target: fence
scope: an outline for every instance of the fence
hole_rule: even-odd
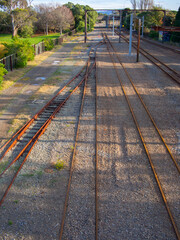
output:
[[[1,59],[0,58],[0,63],[3,63],[5,67],[6,70],[10,71],[14,70],[12,69],[15,68],[16,62],[16,58],[17,58],[16,54],[11,54],[13,55],[10,55]]]
[[[11,71],[15,68],[16,64],[17,54],[13,54],[8,56],[7,56],[1,59],[0,58],[0,63],[3,63],[5,65],[5,69],[9,71]],[[35,55],[38,55],[44,52],[45,52],[45,47],[44,42],[39,42],[41,43],[35,44],[33,45],[34,49]],[[64,38],[68,36],[69,34],[67,33],[62,36],[64,37],[61,37],[54,39],[53,40],[54,45],[59,45],[63,43]],[[72,32],[71,30],[71,35],[75,34],[76,32],[75,28]]]

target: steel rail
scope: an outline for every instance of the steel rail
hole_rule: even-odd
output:
[[[24,133],[29,127],[46,108],[50,105],[53,101],[64,89],[82,73],[87,65],[88,61],[88,59],[86,63],[83,67],[67,84],[48,102],[42,109],[38,112],[28,121],[23,125],[23,127],[18,130],[4,145],[0,147],[0,151],[4,148],[18,135],[17,140],[10,145],[4,154],[1,156],[0,161],[2,160],[2,159],[6,154],[17,142]],[[95,48],[96,46],[96,45],[100,44],[103,42],[98,42],[100,43],[95,44]]]
[[[169,50],[178,54],[180,54],[180,49],[178,50],[179,49],[174,49],[170,47],[166,46],[163,45],[157,42],[155,42],[152,40],[148,39],[144,37],[140,39],[143,41],[145,41],[151,44],[159,47],[163,49]],[[120,30],[127,34],[129,33],[129,32],[125,30]],[[137,36],[134,32],[133,36],[136,38],[137,38]]]
[[[6,147],[9,143],[13,141],[13,142],[6,150],[1,157],[0,160],[0,162],[3,158],[12,147],[14,147],[18,141],[21,137],[31,125],[45,109],[49,106],[58,95],[72,82],[82,73],[85,68],[87,63],[86,63],[80,71],[57,93],[45,106],[32,117],[29,121],[24,124],[22,128],[17,131],[1,148],[0,149],[1,150]],[[14,141],[12,140],[15,139]],[[15,138],[16,136],[16,140]]]
[[[130,102],[128,97],[127,95],[121,79],[118,72],[116,65],[109,48],[108,44],[106,44],[108,51],[110,56],[115,70],[123,92],[127,102],[135,124],[140,137],[141,141],[143,145],[147,156],[152,170],[156,181],[161,194],[163,200],[168,213],[170,219],[172,224],[173,228],[178,240],[180,240],[180,234],[175,222],[174,218],[172,214],[166,198],[160,182],[157,174],[153,163],[149,152],[147,147],[143,136],[141,131],[137,120]],[[105,38],[106,43],[107,43],[106,39]]]
[[[176,75],[177,75],[178,78],[180,78],[180,76],[178,72],[177,72],[173,69],[164,63],[156,57],[151,54],[146,50],[141,47],[140,46],[140,50],[141,50],[149,55],[161,64],[169,70]],[[133,43],[133,46],[136,47],[135,43]]]
[[[98,216],[99,218],[98,211],[98,129],[97,124],[98,126],[97,108],[97,92],[98,94],[97,87],[97,63],[95,58],[95,71],[96,69],[95,78],[95,240],[98,240]]]
[[[21,152],[21,155],[19,153],[18,155],[8,166],[3,172],[0,176],[1,177],[11,165],[17,161],[22,154],[23,153],[24,153],[28,146],[32,143],[32,145],[29,150],[25,158],[21,164],[19,168],[12,179],[11,182],[7,188],[3,196],[0,201],[0,206],[1,206],[14,181],[21,169],[25,162],[26,162],[27,158],[29,155],[36,142],[37,142],[39,138],[45,131],[52,120],[59,111],[61,108],[69,98],[79,87],[83,82],[84,82],[85,78],[84,76],[83,79],[81,81],[73,90],[64,101],[61,105],[59,105],[50,117],[38,131],[35,135],[24,148]]]
[[[177,83],[180,84],[180,77],[178,73],[174,70],[161,61],[145,50],[140,47],[140,53],[144,56],[154,64],[158,67],[167,75]],[[164,69],[163,69],[162,65],[163,66],[165,67],[174,73],[177,76],[174,76],[170,73]],[[122,38],[128,43],[129,41],[125,36],[121,35]],[[162,66],[161,66],[158,64],[153,60],[150,58],[153,58],[161,64]],[[137,49],[136,45],[134,43],[132,44],[135,49]],[[117,34],[118,34],[117,30],[116,33]]]
[[[76,153],[77,143],[79,137],[80,119],[82,114],[84,103],[85,94],[86,90],[86,86],[88,77],[88,73],[89,63],[88,61],[85,77],[84,87],[83,91],[81,103],[79,114],[78,121],[77,125],[76,132],[75,142],[72,155],[71,162],[69,177],[66,193],[64,206],[62,218],[61,224],[60,231],[59,239],[61,240],[63,235],[64,226],[66,215],[67,208],[69,197],[70,190],[72,178],[73,173],[75,164],[75,157]],[[90,62],[90,59],[89,60]]]
[[[131,83],[132,86],[140,100],[150,119],[154,126],[158,134],[164,145],[172,160],[175,165],[178,172],[180,173],[180,166],[179,168],[178,164],[170,150],[166,142],[161,133],[161,132],[157,126],[157,123],[156,125],[155,121],[151,115],[151,114],[148,109],[148,108],[144,102],[140,94],[135,86],[131,77],[127,70],[124,66],[124,65],[120,59],[120,58],[117,54],[117,52],[114,47],[112,43],[110,41],[108,37],[107,39],[112,48],[115,53],[118,60],[126,74],[128,78]]]
[[[178,54],[180,54],[180,50],[178,50],[171,48],[170,47],[161,45],[155,42],[151,42],[153,41],[145,38],[142,38],[141,40],[149,43],[156,46],[160,47],[160,48],[168,50],[174,52]],[[138,37],[136,36],[134,35],[134,37]]]
[[[75,164],[75,160],[77,145],[78,140],[79,136],[79,132],[81,117],[83,109],[84,104],[84,100],[86,92],[86,88],[88,77],[91,71],[88,74],[88,71],[87,71],[85,75],[85,80],[83,92],[82,97],[81,104],[80,108],[78,121],[75,136],[75,141],[72,155],[70,169],[68,183],[66,193],[65,200],[62,217],[60,231],[59,236],[59,240],[62,240],[64,228],[65,221],[68,204],[70,189],[72,180],[72,176],[74,171]],[[95,222],[96,220],[95,227],[95,239],[97,240],[97,224],[96,217],[95,218]],[[95,67],[96,67],[96,59],[95,60],[95,61],[91,70]],[[96,47],[104,43],[101,42],[96,45]],[[96,185],[96,174],[95,172],[95,187]],[[97,206],[96,203],[95,201],[95,206]],[[96,186],[95,188],[95,193],[96,191]],[[87,64],[87,68],[88,70],[88,65]],[[95,57],[96,58],[96,54]],[[96,212],[95,215],[96,216]],[[90,59],[89,60],[90,62]],[[96,193],[95,194],[96,196]],[[95,200],[96,202],[96,199]]]
[[[59,104],[56,108],[46,121],[39,129],[36,133],[21,151],[11,163],[6,168],[0,176],[2,176],[12,164],[16,162],[19,158],[28,148],[30,145],[30,149],[28,151],[26,156],[15,174],[12,179],[3,196],[0,201],[0,207],[4,201],[4,200],[14,181],[20,171],[22,167],[26,161],[31,151],[35,144],[38,140],[40,136],[44,133],[51,121],[55,116],[57,113],[69,98],[79,87],[84,81],[86,77],[87,74],[85,74],[82,80],[76,86],[61,104]],[[63,89],[73,81],[76,77],[78,75],[79,76],[84,69],[89,63],[89,59],[88,58],[87,63],[77,75],[72,79],[67,83]],[[60,92],[59,92],[49,101],[51,102],[58,96]],[[92,67],[88,73],[89,75],[92,70],[95,64],[95,62]],[[44,109],[47,109],[44,107],[40,110],[42,114]],[[102,41],[95,45],[95,46],[103,43],[102,42]],[[48,102],[45,106],[49,105],[49,103]]]
[[[55,115],[60,109],[69,98],[77,89],[82,83],[84,81],[85,77],[84,77],[78,85],[79,86],[76,86],[73,90],[68,96],[55,110],[52,114],[40,128],[30,140],[20,152],[14,159],[5,169],[0,175],[0,177],[7,171],[10,166],[16,162],[25,151],[30,145],[34,140],[35,142],[35,140],[41,132],[46,126],[49,122],[50,121],[54,118]]]

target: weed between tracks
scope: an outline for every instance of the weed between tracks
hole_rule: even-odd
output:
[[[62,170],[64,167],[64,162],[62,160],[58,160],[54,165],[55,169],[60,170]]]
[[[8,160],[4,162],[1,162],[0,165],[0,173],[1,173],[5,170],[6,166],[7,168]]]
[[[10,226],[14,223],[10,220],[8,222],[9,227]]]

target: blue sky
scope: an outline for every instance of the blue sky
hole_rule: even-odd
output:
[[[48,3],[46,4],[52,3],[57,4],[55,3],[62,4],[66,3],[69,1],[69,2],[73,2],[74,4],[78,3],[84,5],[88,5],[96,9],[122,9],[127,7],[131,8],[131,5],[130,0],[90,0],[70,0],[64,1],[66,0],[33,0],[33,5],[43,3]],[[155,4],[155,5],[159,5],[165,9],[178,10],[178,9],[180,5],[180,0],[154,0]]]

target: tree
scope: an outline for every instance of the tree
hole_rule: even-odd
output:
[[[35,6],[36,13],[37,11],[37,16],[38,20],[36,24],[37,25],[39,29],[43,29],[46,34],[47,35],[48,35],[49,27],[52,27],[53,23],[53,15],[54,7],[52,6],[50,6],[46,4],[40,4],[38,5]]]
[[[143,15],[144,17],[144,26],[147,28],[151,28],[153,26],[161,26],[163,22],[163,19],[164,15],[163,11],[156,11],[157,10],[162,10],[162,8],[158,7],[153,7],[152,10],[154,9],[155,11],[143,12],[142,11],[139,15],[138,13],[138,17],[142,18]]]
[[[179,27],[180,27],[180,6],[179,8],[175,18],[174,26]]]
[[[54,24],[55,22],[56,27],[60,32],[61,35],[63,30],[72,27],[70,26],[74,24],[74,18],[71,10],[65,6],[57,6],[53,12]]]
[[[175,28],[176,27],[180,27],[180,6],[176,15],[176,16],[174,23]],[[180,42],[180,32],[173,32],[171,39],[173,42]]]
[[[84,31],[85,26],[84,21],[85,23],[85,11],[88,10],[93,10],[93,8],[92,8],[87,5],[86,6],[78,4],[74,5],[73,3],[69,2],[63,6],[69,7],[72,12],[75,20],[75,28],[79,31]],[[94,25],[98,16],[98,13],[95,11],[88,11],[87,14],[88,19],[90,19],[90,28],[93,29],[94,27]],[[88,30],[89,28],[89,20],[88,22]]]
[[[11,18],[12,32],[12,36],[14,37],[17,35],[18,29],[25,25],[27,25],[31,22],[35,20],[35,13],[31,7],[32,6],[28,6],[28,4],[27,0],[0,0],[0,6],[3,10],[9,14]]]
[[[131,4],[132,4],[132,8],[135,10],[136,10],[137,4],[137,0],[130,0]]]
[[[7,33],[11,31],[11,20],[10,16],[7,12],[1,11],[0,12],[0,32],[3,33],[1,32]]]
[[[175,11],[171,11],[169,12],[168,12],[166,16],[164,22],[166,27],[167,26],[173,26],[174,22],[175,22],[176,12]]]
[[[142,9],[140,10],[144,9],[144,10],[153,8],[154,2],[153,0],[139,0],[137,3],[139,9]]]

